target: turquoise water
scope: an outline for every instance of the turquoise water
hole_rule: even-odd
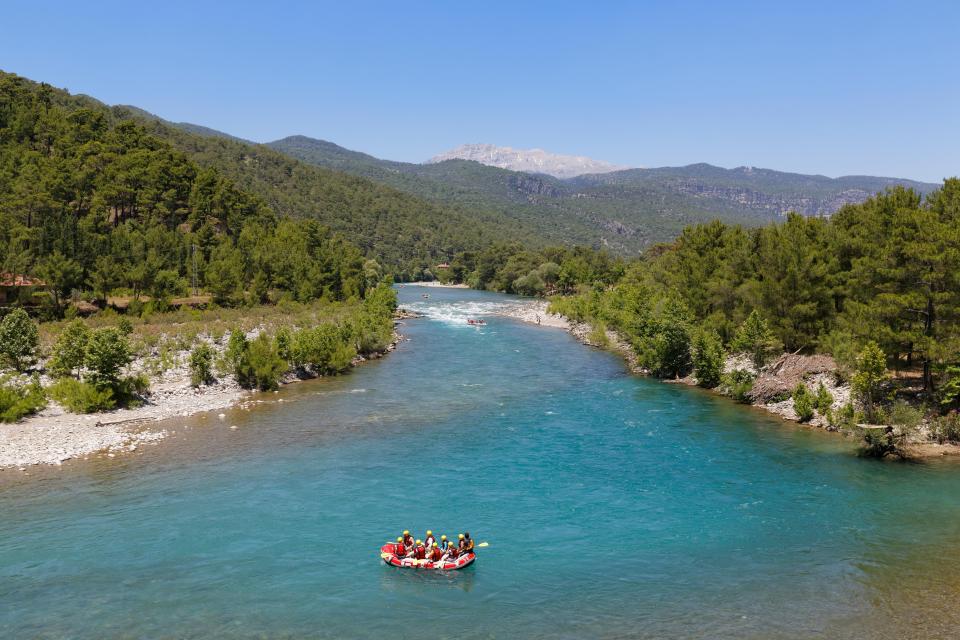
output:
[[[400,295],[432,316],[408,322],[402,330],[410,339],[393,354],[340,378],[293,385],[247,411],[231,410],[224,422],[209,414],[167,424],[177,435],[131,456],[72,462],[58,469],[0,475],[0,636],[14,638],[554,638],[607,637],[800,638],[955,637],[960,579],[956,550],[960,537],[960,466],[888,464],[858,459],[849,444],[835,436],[792,426],[703,392],[629,376],[618,357],[581,346],[566,333],[491,316],[484,328],[466,327],[463,318],[490,310],[505,298],[480,292],[435,289],[422,301],[420,288],[407,287]],[[415,573],[383,566],[377,547],[404,528],[452,533],[465,529],[489,544],[472,568],[447,575]]]

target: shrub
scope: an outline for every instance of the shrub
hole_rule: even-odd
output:
[[[766,321],[757,310],[753,310],[747,318],[738,329],[730,345],[732,350],[749,354],[755,367],[760,370],[772,354],[780,349],[781,345],[774,334],[770,329]]]
[[[907,433],[911,432],[919,426],[923,419],[923,414],[921,410],[900,399],[891,407],[887,422],[892,425],[900,428],[902,432]]]
[[[125,336],[116,328],[111,327],[98,329],[91,333],[86,350],[86,364],[89,371],[88,376],[90,382],[99,387],[115,387],[120,381],[120,374],[123,368],[128,365],[132,358],[129,345]]]
[[[258,338],[248,343],[241,357],[236,372],[238,383],[245,388],[257,388],[263,391],[277,389],[280,378],[287,368],[287,363],[278,355],[273,341],[265,334],[260,334]]]
[[[34,377],[27,385],[20,385],[7,381],[0,383],[0,422],[15,422],[28,415],[32,415],[46,406],[46,397],[38,379]]]
[[[36,324],[23,309],[17,308],[7,315],[0,322],[0,360],[4,365],[21,372],[26,370],[36,359],[36,353],[39,342],[39,332]]]
[[[960,403],[960,366],[948,366],[945,372],[945,379],[938,390],[938,393],[941,405],[946,407],[953,406]]]
[[[67,377],[61,379],[49,388],[48,392],[51,397],[70,411],[76,413],[92,413],[112,409],[115,405],[114,393],[111,387],[99,388],[91,384]]]
[[[798,417],[801,422],[806,422],[810,420],[814,417],[814,396],[810,393],[805,384],[801,382],[798,384],[793,393],[794,409]]]
[[[885,354],[876,343],[871,341],[863,349],[857,359],[857,369],[852,380],[852,387],[863,406],[868,420],[873,421],[877,418],[876,405],[887,377]]]
[[[609,341],[606,333],[607,327],[605,323],[601,321],[595,321],[592,325],[588,338],[590,344],[605,348],[609,346]]]
[[[281,326],[276,332],[274,338],[278,355],[286,361],[293,362],[293,335],[289,327],[285,326]]]
[[[720,338],[715,332],[700,332],[693,341],[693,366],[699,387],[713,388],[720,384],[723,368],[723,360],[724,354]]]
[[[90,332],[83,320],[75,319],[61,333],[53,347],[52,356],[48,366],[53,375],[59,377],[74,375],[78,376],[86,361],[86,351],[90,336]]]
[[[956,411],[951,411],[945,415],[935,418],[932,425],[932,432],[933,436],[938,442],[942,444],[946,442],[960,442],[960,414]]]
[[[303,329],[294,336],[293,345],[293,361],[299,365],[308,365],[319,374],[336,374],[348,368],[352,360],[356,355],[356,350],[351,343],[351,333],[348,329],[339,327],[333,324],[325,323],[309,329]]]
[[[818,412],[825,417],[831,412],[831,408],[834,400],[833,396],[821,381],[818,386],[815,397],[815,406]]]
[[[191,384],[195,387],[212,384],[214,380],[212,372],[213,354],[212,348],[205,342],[201,342],[191,351],[190,358]]]
[[[752,389],[754,380],[754,374],[744,369],[737,369],[721,377],[721,385],[725,393],[733,398],[739,403],[750,404],[750,399],[749,394]]]

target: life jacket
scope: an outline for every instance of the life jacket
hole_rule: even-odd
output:
[[[425,549],[422,545],[416,547],[414,555],[416,559],[425,559],[426,555]]]
[[[404,537],[403,542],[406,547],[411,548],[414,546],[415,541],[412,535],[407,535],[409,536]]]
[[[427,548],[432,548],[433,543],[436,542],[435,538],[432,536],[428,536],[430,537],[425,538],[424,543]]]
[[[396,543],[395,546],[395,554],[399,557],[405,556],[407,552],[406,548],[403,543]]]
[[[440,548],[445,551],[451,548],[451,545],[449,540],[445,540],[440,543]]]
[[[467,552],[471,552],[473,551],[474,543],[472,539],[465,539],[464,551]]]
[[[431,555],[431,560],[435,561],[439,561],[442,557],[443,556],[443,552],[438,548],[433,548]]]
[[[453,560],[456,560],[459,556],[459,550],[455,547],[451,545],[450,546],[448,550],[449,558]]]

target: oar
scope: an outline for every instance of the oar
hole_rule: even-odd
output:
[[[480,548],[488,547],[489,545],[489,543],[485,541],[478,544],[477,547]]]

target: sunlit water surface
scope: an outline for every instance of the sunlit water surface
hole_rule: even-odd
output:
[[[400,298],[428,315],[401,328],[409,338],[395,353],[340,378],[307,382],[261,397],[253,409],[182,419],[163,425],[177,434],[134,455],[72,462],[61,468],[0,475],[0,638],[351,638],[554,638],[558,637],[849,638],[956,637],[960,578],[960,466],[875,463],[855,457],[850,444],[832,435],[796,427],[704,392],[629,376],[618,357],[581,346],[566,333],[488,315],[486,327],[468,327],[465,318],[487,314],[508,299],[484,292],[405,287]],[[488,544],[473,567],[446,576],[387,568],[378,560],[378,546],[404,528],[451,533],[466,529]]]

